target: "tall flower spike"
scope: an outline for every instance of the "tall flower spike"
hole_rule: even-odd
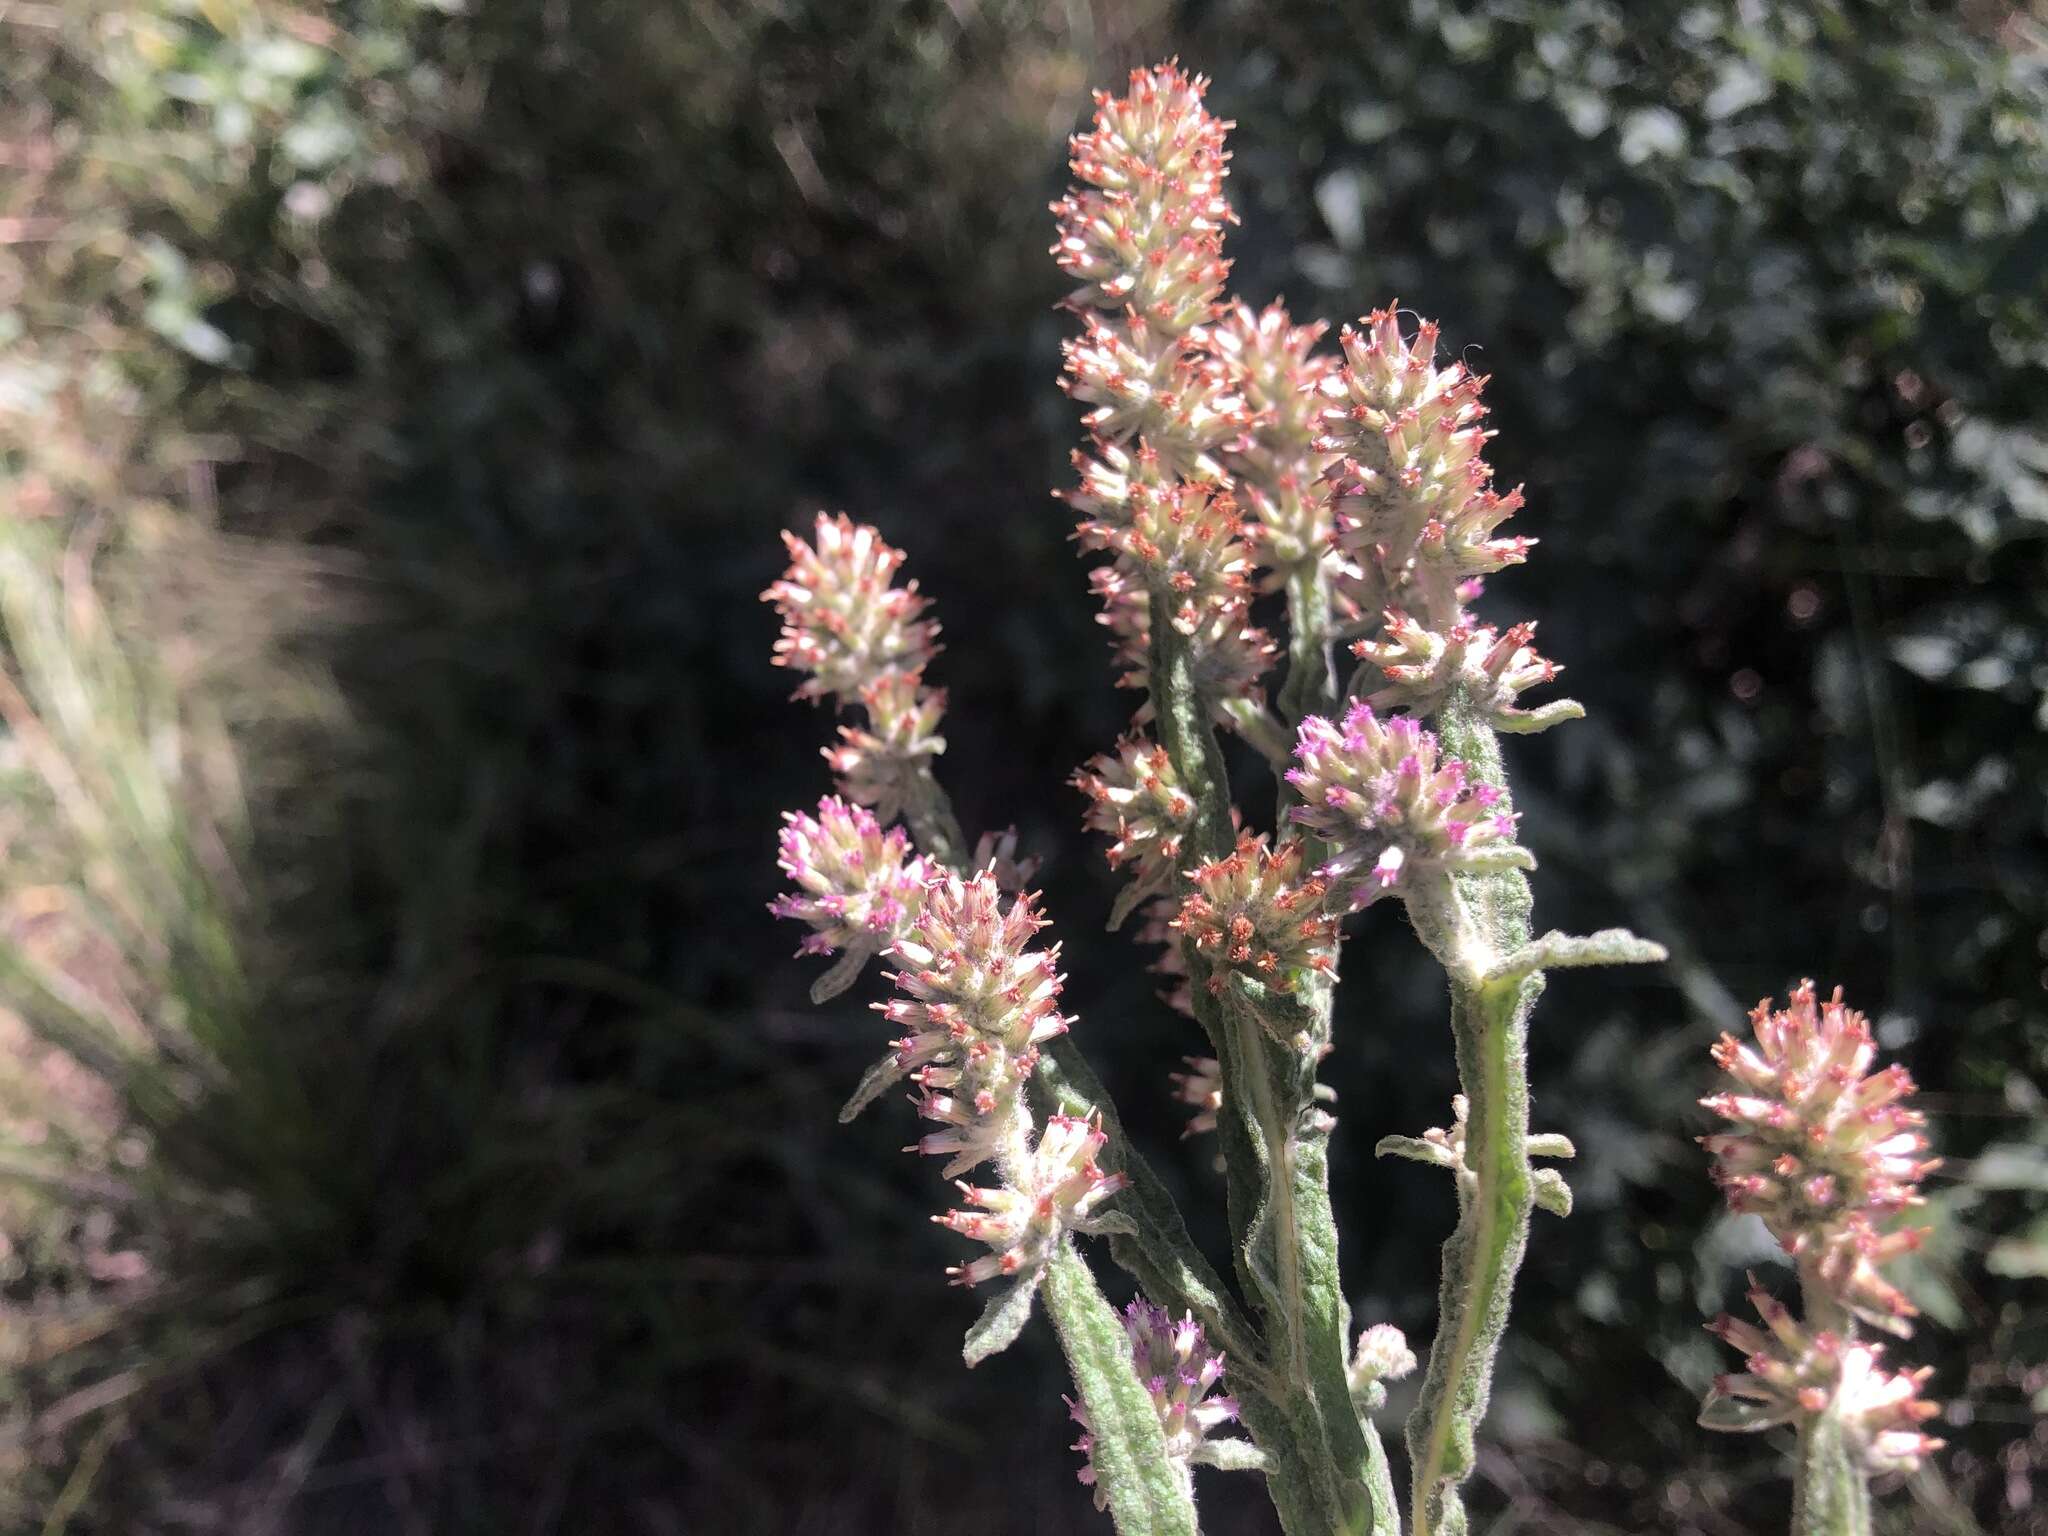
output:
[[[1224,1377],[1225,1357],[1208,1345],[1203,1327],[1188,1314],[1176,1322],[1169,1313],[1139,1295],[1125,1308],[1124,1323],[1136,1374],[1147,1390],[1165,1436],[1167,1455],[1184,1479],[1191,1478],[1192,1465],[1204,1460],[1210,1433],[1239,1415],[1235,1398],[1211,1395]],[[1068,1398],[1069,1413],[1084,1432],[1074,1446],[1088,1459],[1076,1477],[1086,1487],[1098,1484],[1093,1463],[1094,1430],[1084,1408]],[[1106,1507],[1106,1501],[1098,1490],[1097,1508]]]
[[[1332,972],[1340,918],[1324,909],[1327,881],[1305,871],[1302,844],[1291,839],[1270,850],[1264,837],[1243,833],[1231,855],[1204,863],[1189,873],[1190,889],[1172,926],[1218,967],[1210,982],[1211,991],[1221,992],[1226,968],[1238,970],[1281,992],[1293,991],[1309,972]]]
[[[1115,755],[1097,755],[1070,781],[1092,801],[1084,819],[1087,827],[1113,839],[1107,855],[1112,869],[1130,867],[1132,879],[1116,903],[1110,926],[1116,927],[1134,906],[1170,887],[1180,862],[1185,836],[1195,814],[1194,800],[1181,788],[1165,749],[1141,736],[1120,739]]]
[[[1340,727],[1316,715],[1305,718],[1298,729],[1297,766],[1285,775],[1303,797],[1290,816],[1336,849],[1323,871],[1334,881],[1361,880],[1349,899],[1357,907],[1389,892],[1411,896],[1418,880],[1441,874],[1531,866],[1533,859],[1514,842],[1514,819],[1500,809],[1498,792],[1485,783],[1471,785],[1462,761],[1441,758],[1436,737],[1407,716],[1382,722],[1367,703],[1353,702]]]
[[[1831,1417],[1839,1423],[1851,1455],[1865,1473],[1909,1472],[1944,1443],[1926,1434],[1921,1426],[1938,1415],[1938,1405],[1919,1396],[1932,1369],[1894,1372],[1884,1369],[1882,1346],[1845,1340],[1830,1332],[1809,1332],[1752,1279],[1748,1297],[1765,1325],[1763,1330],[1723,1314],[1707,1328],[1745,1356],[1744,1372],[1717,1377],[1703,1405],[1700,1424],[1712,1430],[1748,1432]]]
[[[845,950],[846,956],[813,991],[829,997],[850,984],[867,959],[902,936],[919,914],[929,870],[922,858],[911,854],[908,839],[899,827],[884,831],[874,813],[830,795],[820,800],[815,817],[799,812],[786,812],[778,849],[778,865],[797,888],[776,898],[769,908],[775,915],[805,923],[811,928],[798,953],[823,955]]]
[[[1881,1234],[1877,1222],[1922,1203],[1918,1183],[1939,1161],[1925,1157],[1924,1117],[1902,1103],[1914,1088],[1909,1074],[1897,1064],[1872,1073],[1877,1050],[1866,1019],[1844,1003],[1839,987],[1825,1002],[1805,980],[1780,1011],[1762,1001],[1751,1014],[1752,1042],[1725,1035],[1713,1050],[1715,1061],[1735,1085],[1700,1102],[1732,1123],[1732,1129],[1700,1138],[1715,1160],[1713,1173],[1734,1211],[1756,1213],[1808,1277],[1828,1287],[1841,1302],[1872,1323],[1903,1334],[1914,1309],[1878,1272],[1879,1264],[1919,1242],[1920,1232]]]
[[[1070,165],[1080,184],[1052,206],[1060,226],[1053,254],[1061,268],[1081,283],[1068,300],[1075,307],[1130,313],[1159,337],[1178,337],[1210,317],[1229,267],[1220,254],[1222,228],[1234,218],[1222,191],[1228,158],[1223,141],[1229,125],[1209,116],[1202,102],[1208,81],[1168,65],[1133,71],[1126,96],[1098,92],[1093,130],[1072,138]]]
[[[1428,623],[1447,628],[1457,617],[1461,582],[1524,560],[1531,539],[1494,537],[1497,527],[1522,504],[1519,490],[1501,496],[1490,488],[1491,471],[1481,454],[1489,433],[1480,426],[1486,412],[1479,399],[1485,380],[1455,363],[1439,370],[1433,362],[1439,332],[1433,322],[1421,324],[1412,343],[1403,338],[1395,309],[1376,311],[1340,334],[1345,366],[1323,384],[1323,435],[1316,446],[1333,457],[1326,475],[1334,503],[1338,541],[1361,564],[1378,563],[1390,573],[1411,573]]]
[[[775,664],[809,673],[794,697],[813,700],[835,695],[846,701],[890,671],[918,671],[937,653],[938,624],[921,616],[927,606],[914,581],[900,588],[890,583],[906,557],[882,540],[874,528],[820,512],[816,518],[814,544],[786,531],[783,538],[792,562],[781,578],[761,594],[780,614],[784,627],[774,647]]]
[[[1313,449],[1321,428],[1321,388],[1336,366],[1335,358],[1315,355],[1312,350],[1327,328],[1322,322],[1296,327],[1284,307],[1276,303],[1257,313],[1241,302],[1230,307],[1204,334],[1249,417],[1244,432],[1225,455],[1225,463],[1239,479],[1240,496],[1254,540],[1267,564],[1282,568],[1327,555],[1331,529],[1327,496],[1319,483],[1327,459]]]

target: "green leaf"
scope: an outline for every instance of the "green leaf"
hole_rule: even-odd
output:
[[[809,995],[813,1005],[820,1005],[834,999],[852,986],[869,960],[877,951],[873,944],[859,943],[848,948],[832,966],[813,983]]]
[[[1561,968],[1660,963],[1669,958],[1665,947],[1641,938],[1624,929],[1606,929],[1587,936],[1572,936],[1553,931],[1512,951],[1487,972],[1486,981],[1493,983],[1515,980],[1537,971]]]
[[[1267,1465],[1266,1455],[1249,1440],[1233,1438],[1202,1442],[1190,1455],[1190,1461],[1195,1464],[1214,1467],[1220,1470],[1264,1472]]]
[[[884,1092],[904,1077],[904,1070],[893,1053],[872,1065],[865,1073],[855,1091],[838,1113],[838,1119],[841,1124],[850,1123]]]
[[[970,1369],[1009,1347],[1019,1336],[1030,1318],[1034,1299],[1044,1278],[1044,1270],[1040,1268],[1021,1274],[1004,1290],[990,1299],[983,1312],[966,1334],[963,1358]]]

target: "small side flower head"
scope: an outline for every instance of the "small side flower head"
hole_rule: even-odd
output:
[[[1226,705],[1235,698],[1264,703],[1260,680],[1273,665],[1279,650],[1270,633],[1250,622],[1250,604],[1239,594],[1208,602],[1191,613],[1184,602],[1175,613],[1175,628],[1191,636],[1197,691],[1212,702],[1218,724],[1231,724]],[[1120,555],[1114,562],[1090,571],[1090,584],[1103,606],[1097,620],[1112,632],[1115,659],[1122,669],[1117,685],[1129,688],[1147,688],[1151,606],[1147,575],[1136,561]],[[1153,719],[1149,699],[1134,716],[1140,726]]]
[[[1383,1408],[1388,1400],[1385,1382],[1403,1380],[1417,1368],[1418,1362],[1401,1329],[1383,1322],[1364,1329],[1358,1338],[1347,1373],[1350,1393],[1355,1403],[1368,1410]]]
[[[1211,1395],[1224,1376],[1225,1358],[1207,1344],[1204,1328],[1188,1314],[1178,1321],[1140,1295],[1126,1307],[1123,1319],[1136,1375],[1145,1385],[1164,1432],[1168,1456],[1186,1479],[1211,1432],[1239,1416],[1235,1398]],[[1066,1398],[1071,1417],[1084,1431],[1072,1447],[1085,1458],[1076,1480],[1096,1490],[1096,1508],[1105,1510],[1109,1505],[1093,1466],[1094,1428],[1084,1406]]]
[[[823,955],[864,946],[871,954],[889,945],[907,930],[920,911],[929,870],[923,858],[913,855],[901,828],[884,830],[874,813],[830,795],[820,800],[815,817],[802,812],[786,812],[778,846],[778,865],[797,888],[776,898],[769,908],[775,915],[808,924],[811,929],[798,953]]]
[[[1238,970],[1281,992],[1293,991],[1307,974],[1333,972],[1340,919],[1324,907],[1329,884],[1320,876],[1306,871],[1301,842],[1291,839],[1272,850],[1264,837],[1244,833],[1230,855],[1201,864],[1189,874],[1192,889],[1171,926],[1218,967],[1209,984],[1212,991],[1221,993],[1225,970]]]
[[[1327,499],[1318,483],[1325,460],[1312,448],[1321,431],[1322,402],[1318,394],[1336,367],[1336,359],[1312,351],[1327,328],[1322,322],[1296,327],[1285,308],[1277,303],[1257,312],[1238,302],[1206,329],[1205,338],[1249,416],[1246,429],[1224,457],[1240,481],[1240,495],[1262,554],[1276,568],[1323,556],[1332,533]]]
[[[1129,1182],[1120,1174],[1104,1174],[1096,1158],[1108,1138],[1095,1120],[1056,1115],[1049,1118],[1035,1148],[1008,1172],[1009,1183],[993,1189],[959,1185],[965,1200],[981,1209],[952,1211],[933,1217],[940,1225],[992,1248],[989,1254],[949,1270],[954,1283],[970,1287],[993,1278],[1017,1275],[1043,1267],[1063,1233],[1098,1231],[1100,1206]]]
[[[1830,1416],[1840,1423],[1852,1453],[1867,1473],[1908,1472],[1943,1444],[1921,1427],[1939,1414],[1938,1405],[1919,1396],[1932,1370],[1886,1371],[1880,1345],[1845,1340],[1828,1331],[1809,1332],[1752,1279],[1748,1297],[1765,1326],[1763,1330],[1725,1315],[1707,1325],[1710,1331],[1745,1355],[1745,1371],[1716,1378],[1703,1405],[1700,1424],[1716,1431],[1751,1432]]]
[[[1922,1203],[1918,1183],[1939,1161],[1925,1157],[1924,1117],[1903,1103],[1914,1089],[1909,1073],[1896,1064],[1874,1072],[1876,1045],[1863,1015],[1845,1005],[1839,988],[1824,1002],[1806,980],[1779,1011],[1762,1001],[1751,1014],[1752,1040],[1723,1035],[1713,1057],[1735,1085],[1700,1102],[1732,1124],[1729,1130],[1700,1138],[1715,1160],[1712,1172],[1733,1210],[1758,1214],[1783,1246],[1865,1318],[1900,1332],[1913,1309],[1878,1273],[1879,1264],[1918,1243],[1921,1232],[1881,1233],[1878,1222]]]
[[[1221,254],[1221,231],[1234,217],[1221,189],[1229,157],[1223,146],[1229,125],[1212,117],[1202,104],[1208,80],[1184,74],[1171,62],[1156,68],[1134,70],[1125,96],[1097,92],[1093,130],[1071,139],[1070,166],[1079,183],[1052,207],[1060,226],[1052,252],[1061,268],[1081,284],[1068,299],[1074,307],[1132,313],[1160,336],[1180,336],[1210,317],[1229,269]]]
[[[945,738],[938,733],[945,713],[946,691],[924,687],[921,671],[887,671],[861,686],[858,694],[868,717],[867,727],[839,726],[840,744],[822,750],[844,796],[873,808],[885,824],[899,815],[918,775],[928,768],[929,760],[945,751]]]
[[[1516,624],[1503,632],[1462,617],[1445,630],[1432,630],[1397,608],[1387,611],[1381,635],[1355,643],[1352,654],[1382,674],[1383,685],[1365,697],[1375,711],[1404,710],[1418,717],[1438,712],[1454,687],[1463,685],[1475,711],[1497,727],[1511,730],[1531,722],[1531,713],[1515,706],[1520,693],[1555,679],[1561,669],[1533,650],[1534,623]]]
[[[1492,785],[1470,783],[1462,761],[1441,758],[1436,737],[1407,716],[1382,721],[1365,702],[1354,702],[1340,726],[1315,715],[1301,721],[1296,750],[1298,765],[1286,775],[1305,802],[1291,811],[1292,819],[1332,845],[1336,852],[1323,870],[1334,882],[1363,878],[1350,897],[1354,906],[1364,906],[1387,892],[1406,895],[1412,882],[1426,875],[1530,866],[1532,859],[1514,843],[1515,824]]]
[[[1133,880],[1119,908],[1168,888],[1178,870],[1186,832],[1195,815],[1195,802],[1180,785],[1165,749],[1141,735],[1120,739],[1114,754],[1099,754],[1073,776],[1072,782],[1091,802],[1083,820],[1088,828],[1113,840],[1106,854],[1113,870],[1129,867]]]
[[[1057,951],[1030,947],[1042,923],[1030,895],[1006,899],[992,872],[966,879],[950,874],[930,880],[916,922],[890,949],[899,966],[890,976],[898,995],[876,1008],[903,1033],[892,1048],[895,1074],[908,1074],[921,1091],[915,1100],[921,1113],[944,1128],[926,1135],[911,1150],[948,1158],[948,1177],[992,1159],[1003,1160],[1028,1137],[1029,1113],[1022,1101],[1023,1084],[1037,1063],[1039,1046],[1070,1027],[1056,1007],[1063,979],[1057,972]]]
[[[1157,468],[1167,477],[1221,478],[1223,470],[1212,452],[1244,429],[1249,413],[1218,363],[1185,338],[1163,348],[1152,345],[1142,318],[1133,317],[1120,326],[1089,313],[1082,336],[1062,343],[1066,374],[1060,383],[1072,397],[1094,408],[1082,420],[1098,444],[1106,449],[1142,442],[1154,452]]]
[[[928,605],[913,582],[899,588],[890,583],[906,557],[882,540],[874,528],[819,512],[812,544],[789,532],[782,534],[792,562],[781,578],[761,595],[778,610],[784,628],[774,646],[774,662],[809,674],[794,697],[814,700],[834,695],[850,700],[886,672],[921,670],[937,652],[938,624],[921,616]]]
[[[1079,536],[1086,546],[1114,551],[1122,565],[1143,575],[1148,591],[1165,591],[1171,603],[1170,622],[1183,635],[1198,636],[1207,615],[1224,608],[1240,615],[1251,596],[1251,561],[1234,499],[1210,486],[1176,481],[1166,486],[1134,484],[1125,509],[1129,519],[1119,522],[1091,520],[1080,523]]]
[[[1525,560],[1532,539],[1494,537],[1496,528],[1521,505],[1521,492],[1495,493],[1482,451],[1490,433],[1480,425],[1487,412],[1479,400],[1486,380],[1455,363],[1439,370],[1433,361],[1439,333],[1434,323],[1421,323],[1412,342],[1403,337],[1395,308],[1374,312],[1340,334],[1345,364],[1322,388],[1324,433],[1316,446],[1333,457],[1326,474],[1335,509],[1338,540],[1348,554],[1398,571],[1413,564],[1431,568],[1427,586],[1448,596],[1457,583]],[[1429,617],[1447,622],[1455,615],[1445,610]]]
[[[1189,1314],[1178,1320],[1140,1296],[1127,1306],[1124,1319],[1137,1376],[1146,1385],[1166,1435],[1169,1456],[1184,1462],[1213,1430],[1237,1417],[1238,1405],[1232,1397],[1211,1395],[1224,1376],[1224,1355],[1208,1346],[1203,1328]]]

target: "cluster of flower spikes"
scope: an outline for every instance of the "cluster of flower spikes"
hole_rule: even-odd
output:
[[[1756,1214],[1797,1265],[1809,1308],[1905,1336],[1916,1310],[1882,1272],[1882,1265],[1921,1244],[1925,1229],[1886,1229],[1887,1221],[1922,1202],[1918,1183],[1939,1161],[1925,1157],[1924,1117],[1903,1103],[1914,1089],[1909,1073],[1896,1064],[1872,1072],[1877,1050],[1866,1018],[1845,1004],[1839,987],[1824,1001],[1806,980],[1780,1010],[1763,1001],[1751,1014],[1752,1041],[1723,1035],[1713,1057],[1734,1085],[1701,1101],[1731,1127],[1701,1138],[1732,1211]],[[1712,1427],[1748,1428],[1831,1413],[1839,1418],[1872,1472],[1910,1465],[1935,1446],[1916,1427],[1936,1410],[1917,1396],[1927,1372],[1886,1372],[1880,1348],[1826,1328],[1803,1329],[1752,1285],[1751,1299],[1770,1330],[1767,1335],[1724,1317],[1709,1326],[1748,1356],[1746,1373],[1717,1380],[1702,1420]]]
[[[1237,1418],[1238,1405],[1232,1397],[1211,1395],[1224,1377],[1225,1357],[1208,1345],[1203,1328],[1188,1314],[1178,1321],[1140,1295],[1125,1309],[1124,1320],[1136,1376],[1145,1385],[1164,1432],[1168,1456],[1185,1478],[1212,1431]],[[1084,1407],[1067,1398],[1071,1416],[1083,1431],[1072,1447],[1085,1457],[1076,1479],[1086,1487],[1098,1485],[1092,1458],[1095,1432]],[[1107,1509],[1107,1496],[1097,1487],[1096,1508]]]
[[[1083,543],[1113,553],[1113,563],[1092,577],[1128,683],[1141,684],[1156,605],[1170,604],[1169,622],[1191,641],[1202,686],[1223,721],[1230,698],[1259,698],[1259,680],[1278,650],[1250,618],[1250,556],[1219,454],[1243,435],[1252,417],[1209,337],[1228,270],[1220,241],[1232,214],[1221,190],[1228,161],[1222,124],[1202,107],[1207,81],[1170,65],[1133,72],[1126,95],[1098,94],[1094,127],[1072,139],[1071,167],[1078,182],[1053,208],[1060,224],[1053,255],[1081,284],[1066,302],[1083,317],[1084,335],[1066,345],[1066,388],[1092,408],[1085,419],[1094,454],[1076,453],[1081,485],[1063,496],[1080,518]]]
[[[1277,992],[1292,992],[1308,974],[1333,972],[1341,917],[1327,908],[1328,882],[1321,874],[1307,870],[1302,842],[1291,838],[1272,848],[1265,837],[1242,832],[1231,854],[1203,862],[1188,872],[1189,890],[1170,926],[1212,962],[1209,990],[1220,993],[1231,970],[1253,977]]]
[[[1334,883],[1353,882],[1349,901],[1354,910],[1390,893],[1406,898],[1434,894],[1430,885],[1456,872],[1479,872],[1529,866],[1531,857],[1514,842],[1515,817],[1501,809],[1499,792],[1486,783],[1471,784],[1464,762],[1441,757],[1436,736],[1409,716],[1382,720],[1367,702],[1354,700],[1340,725],[1318,716],[1305,717],[1298,728],[1296,766],[1285,775],[1303,800],[1290,811],[1290,818],[1336,850],[1320,872]]]
[[[1827,1415],[1839,1422],[1851,1453],[1866,1473],[1910,1472],[1945,1443],[1922,1427],[1940,1414],[1939,1404],[1920,1396],[1933,1368],[1892,1372],[1884,1366],[1884,1346],[1802,1326],[1752,1278],[1747,1297],[1765,1325],[1763,1330],[1723,1314],[1708,1329],[1745,1356],[1745,1370],[1716,1379],[1700,1418],[1704,1427],[1748,1433],[1786,1424],[1796,1425]]]
[[[1240,502],[1252,538],[1265,562],[1278,570],[1334,555],[1328,498],[1319,483],[1329,460],[1315,446],[1321,434],[1322,390],[1337,361],[1313,350],[1327,328],[1322,322],[1297,327],[1278,302],[1259,312],[1238,302],[1206,329],[1210,351],[1222,363],[1247,415],[1242,433],[1225,451],[1224,463],[1238,481]]]
[[[923,684],[924,669],[938,651],[939,625],[923,616],[927,603],[913,582],[900,587],[892,583],[905,558],[872,528],[820,512],[815,520],[814,543],[784,532],[791,565],[761,596],[776,607],[783,627],[774,647],[774,663],[808,674],[793,696],[814,701],[832,697],[843,707],[857,702],[866,714],[867,727],[841,726],[839,745],[823,751],[846,797],[874,808],[884,824],[899,815],[912,782],[946,746],[939,733],[946,695]]]
[[[992,873],[967,878],[948,874],[929,883],[917,918],[893,947],[895,997],[877,1007],[903,1035],[894,1043],[889,1071],[912,1079],[920,1113],[941,1127],[908,1149],[945,1158],[948,1178],[993,1161],[1003,1181],[993,1189],[959,1185],[974,1210],[959,1210],[934,1218],[952,1230],[990,1246],[992,1253],[949,1271],[960,1285],[1040,1270],[1064,1231],[1096,1231],[1098,1208],[1123,1185],[1123,1178],[1103,1173],[1096,1158],[1106,1136],[1094,1122],[1053,1115],[1038,1134],[1024,1091],[1042,1044],[1070,1027],[1057,1008],[1062,983],[1056,951],[1032,947],[1043,921],[1028,894],[1006,899]]]
[[[1494,492],[1482,448],[1488,438],[1480,396],[1486,381],[1456,363],[1440,369],[1434,363],[1439,330],[1432,322],[1421,323],[1412,342],[1403,337],[1396,310],[1390,305],[1340,334],[1344,365],[1322,381],[1322,433],[1316,447],[1330,457],[1325,472],[1339,547],[1361,569],[1361,580],[1378,598],[1400,602],[1432,629],[1449,630],[1478,579],[1526,558],[1532,539],[1495,536],[1498,528],[1523,502],[1519,491]]]

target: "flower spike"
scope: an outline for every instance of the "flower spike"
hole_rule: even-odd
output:
[[[783,630],[774,647],[774,663],[810,674],[796,691],[796,698],[815,700],[834,695],[848,701],[890,671],[920,671],[937,653],[938,624],[921,616],[928,605],[913,581],[902,588],[890,584],[906,556],[882,540],[874,528],[819,512],[812,544],[787,531],[782,535],[792,562],[781,578],[761,594],[782,616]]]

